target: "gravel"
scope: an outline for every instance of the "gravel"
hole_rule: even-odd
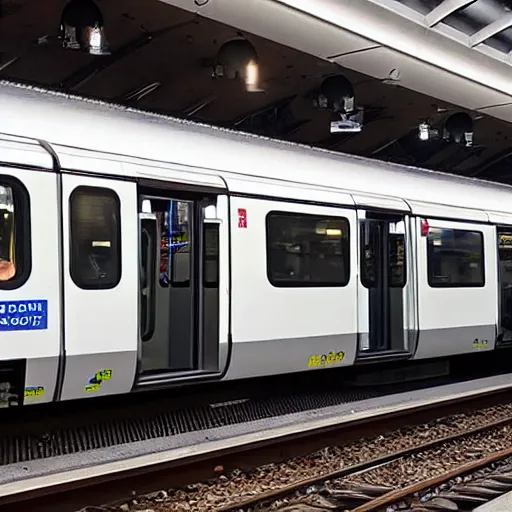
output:
[[[348,484],[356,484],[360,483],[376,485],[387,485],[392,481],[395,488],[401,488],[433,477],[457,468],[464,464],[487,456],[495,452],[508,448],[512,445],[512,426],[506,425],[501,427],[468,437],[448,442],[431,449],[399,459],[390,463],[357,475],[353,475],[333,481],[333,485],[343,487]]]
[[[330,446],[304,457],[295,458],[279,464],[267,464],[249,472],[236,470],[211,480],[190,485],[182,489],[172,489],[140,497],[117,508],[110,507],[106,510],[119,512],[151,510],[155,512],[197,512],[207,510],[213,512],[219,508],[267,491],[283,488],[297,481],[326,474],[400,450],[417,446],[444,437],[482,426],[510,417],[512,413],[512,404],[505,404],[469,413],[450,416],[419,426],[404,428],[342,446]],[[382,486],[381,493],[393,487],[407,485],[438,473],[447,471],[463,463],[511,445],[512,437],[512,427],[507,426],[423,452],[357,475],[330,482],[322,488],[312,488],[300,497],[299,503],[293,504],[288,500],[276,501],[268,510],[282,510],[288,512],[306,512],[310,510],[326,510],[334,495],[339,507],[340,499],[358,504],[358,489],[365,485],[367,500],[370,488],[367,484]],[[349,488],[348,497],[340,496],[340,490]],[[328,495],[327,499],[320,496],[319,491]]]

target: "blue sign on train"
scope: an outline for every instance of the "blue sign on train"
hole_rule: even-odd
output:
[[[44,330],[47,329],[48,319],[47,311],[48,309],[48,300],[22,300],[20,301],[0,301],[0,331]]]

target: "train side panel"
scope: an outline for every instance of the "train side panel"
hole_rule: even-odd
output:
[[[420,333],[415,359],[421,359],[492,350],[495,346],[498,298],[496,239],[495,227],[483,224],[433,219],[417,218],[417,228],[419,233],[417,254],[419,302],[419,321]]]
[[[1,342],[0,355],[0,381],[3,387],[2,406],[23,403],[27,404],[53,401],[56,388],[62,341],[61,322],[59,238],[59,208],[57,178],[56,173],[33,170],[0,168],[0,213],[1,217],[0,260],[0,333]]]
[[[357,326],[356,295],[357,262],[355,247],[351,242],[356,235],[355,210],[241,197],[231,197],[232,266],[232,326],[233,342],[231,362],[227,377],[231,379],[286,373],[308,369],[353,365],[356,353]]]

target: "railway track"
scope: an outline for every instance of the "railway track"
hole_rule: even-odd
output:
[[[512,389],[502,389],[421,404],[415,404],[396,410],[383,410],[376,414],[326,424],[321,428],[310,428],[305,424],[303,429],[264,438],[262,434],[229,440],[220,444],[214,442],[202,451],[183,450],[180,457],[147,457],[146,461],[119,460],[107,471],[99,464],[74,473],[54,473],[28,483],[14,481],[9,485],[0,486],[0,509],[12,511],[13,503],[22,506],[24,510],[71,512],[91,505],[90,512],[104,510],[125,512],[129,510],[180,511],[255,510],[295,499],[327,499],[322,484],[346,479],[355,474],[369,475],[374,471],[428,450],[480,436],[479,442],[488,437],[490,429],[512,429]],[[288,466],[296,469],[296,473],[288,472],[277,482],[272,482],[272,476],[279,478],[278,470]],[[367,488],[379,488],[378,484],[359,482],[366,494],[366,501],[373,496]],[[265,471],[270,477],[270,483],[265,483],[263,478]],[[385,487],[380,494],[396,490]],[[351,504],[365,504],[359,498]],[[352,495],[363,492],[352,489]]]
[[[299,512],[329,510],[352,510],[356,512],[371,512],[397,509],[414,512],[426,512],[428,504],[438,510],[472,510],[471,506],[483,503],[512,489],[512,414],[494,421],[485,421],[477,427],[466,429],[461,424],[455,433],[438,437],[426,442],[413,444],[407,448],[391,451],[376,457],[362,457],[363,461],[306,478],[298,479],[275,489],[242,497],[230,497],[227,504],[211,509],[219,512],[264,511]],[[475,485],[466,485],[472,480],[459,478],[484,468],[488,470],[474,475],[477,480]],[[163,504],[158,510],[183,510],[169,500],[169,509]],[[349,446],[349,450],[357,450],[371,438]],[[503,463],[493,480],[493,471],[497,462]],[[412,429],[407,435],[411,437],[420,433],[422,429]],[[438,487],[451,480],[451,485]],[[423,478],[421,473],[434,476]],[[389,484],[398,480],[398,486]],[[478,477],[485,482],[479,484]],[[440,464],[440,457],[446,459]],[[443,467],[450,468],[444,472]]]
[[[382,510],[402,510],[406,512],[423,512],[434,509],[441,511],[469,511],[512,490],[512,447],[508,447],[462,465],[436,476],[422,480],[399,489],[383,492],[380,496],[370,498],[368,502],[354,508],[351,512],[370,512]]]

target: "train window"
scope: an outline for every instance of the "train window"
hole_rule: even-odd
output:
[[[80,186],[75,189],[71,195],[70,202],[71,245],[70,268],[71,276],[76,285],[83,289],[108,289],[116,287],[121,278],[121,246],[120,201],[115,191],[103,188]]]
[[[406,269],[405,226],[403,218],[395,219],[377,219],[367,220],[361,223],[361,280],[362,284],[367,288],[377,288],[383,286],[388,286],[392,288],[405,288],[407,275]]]
[[[193,251],[190,245],[195,245],[192,240],[192,230],[194,214],[194,203],[190,201],[165,199],[155,199],[151,201],[153,211],[157,218],[158,228],[160,235],[160,265],[159,280],[160,286],[166,288],[170,285],[184,288],[190,286],[191,272],[193,257]]]
[[[498,250],[499,272],[499,280],[501,296],[500,295],[501,317],[501,327],[509,332],[504,333],[503,340],[512,341],[511,337],[512,333],[512,230],[505,228],[498,228]]]
[[[203,283],[205,288],[217,288],[219,285],[218,281],[219,275],[219,226],[216,224],[204,224],[203,241],[203,262],[204,267],[203,276]]]
[[[30,214],[29,196],[27,190],[17,179],[6,176],[0,176],[0,290],[10,290],[18,288],[26,282],[31,272]]]
[[[428,282],[431,287],[481,287],[485,285],[484,264],[483,233],[475,231],[430,228],[427,241],[428,245]]]
[[[276,287],[308,287],[331,286],[346,286],[349,280],[349,223],[347,219],[339,217],[331,217],[283,212],[270,212],[267,216],[267,273],[269,281]]]
[[[405,288],[407,278],[406,269],[406,257],[405,238],[405,234],[401,233],[389,233],[388,244],[389,258],[390,286],[394,288]]]

